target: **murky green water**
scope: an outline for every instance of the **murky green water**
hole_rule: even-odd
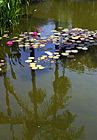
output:
[[[4,66],[2,66],[2,70],[0,73],[0,140],[80,140],[97,140],[97,78],[97,46],[90,47],[88,51],[80,51],[76,54],[74,59],[70,59],[63,57],[57,60],[53,63],[47,62],[42,63],[46,68],[42,70],[37,70],[33,71],[29,66],[29,63],[24,63],[27,58],[34,55],[25,48],[20,48],[16,45],[11,47],[7,46],[6,44],[9,39],[3,38],[0,42],[0,60],[4,59]],[[93,31],[97,29],[97,1],[88,1],[84,2],[76,1],[60,1],[52,0],[34,4],[29,7],[29,15],[21,19],[19,25],[9,32],[9,37],[19,36],[20,33],[34,31],[34,28],[32,26],[42,29],[41,34],[43,37],[52,32],[49,31],[56,29],[60,26],[71,29],[75,27],[86,28]],[[45,52],[37,49],[35,49],[35,60]],[[55,48],[55,45],[49,43],[45,48],[52,52]]]

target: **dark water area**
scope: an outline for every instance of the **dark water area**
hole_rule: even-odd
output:
[[[19,20],[19,25],[18,25],[12,29],[10,29],[8,33],[5,32],[9,38],[4,37],[0,42],[0,108],[0,140],[97,140],[97,76],[97,45],[88,46],[90,48],[86,51],[81,50],[76,54],[74,58],[59,57],[59,59],[55,59],[53,63],[47,58],[47,59],[40,61],[39,58],[45,55],[45,51],[49,51],[53,54],[56,49],[56,45],[52,42],[47,44],[42,48],[35,48],[19,47],[19,43],[14,42],[12,46],[8,46],[6,43],[14,37],[22,38],[20,35],[29,33],[34,32],[39,28],[37,32],[42,34],[36,39],[40,39],[40,37],[45,37],[48,38],[48,34],[53,35],[52,30],[58,30],[59,27],[67,28],[70,30],[76,28],[88,29],[89,31],[93,31],[97,30],[97,1],[78,1],[50,0],[52,1],[47,0],[41,2],[30,5],[28,9],[28,15],[26,15]],[[25,62],[29,57],[34,57],[34,61],[40,65],[40,64],[44,66],[44,69],[40,69],[32,70],[29,66],[30,64]]]

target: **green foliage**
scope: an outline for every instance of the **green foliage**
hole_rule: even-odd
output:
[[[6,27],[4,28],[9,27],[15,24],[16,23],[17,13],[19,13],[20,9],[20,7],[21,1],[19,0],[0,0],[0,30],[2,27]]]

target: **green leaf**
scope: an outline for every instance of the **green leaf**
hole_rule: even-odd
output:
[[[3,37],[0,37],[0,41],[2,38]]]
[[[20,9],[21,8],[17,9],[15,13],[17,13],[15,14],[19,13]]]

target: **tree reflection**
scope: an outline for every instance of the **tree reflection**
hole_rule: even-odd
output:
[[[58,63],[56,60],[55,79],[53,83],[54,93],[51,98],[47,101],[43,101],[46,96],[46,91],[41,90],[43,89],[38,89],[36,86],[36,76],[35,71],[31,71],[32,77],[32,84],[33,90],[29,92],[29,96],[31,101],[28,106],[17,96],[17,93],[15,93],[15,90],[9,78],[5,75],[4,78],[4,83],[6,91],[6,104],[8,108],[7,110],[8,114],[6,117],[3,113],[0,113],[0,122],[3,124],[6,120],[6,124],[9,123],[10,125],[10,131],[11,129],[13,135],[13,139],[15,139],[14,132],[15,131],[13,126],[16,124],[22,124],[24,131],[22,135],[23,139],[27,140],[38,139],[53,139],[51,140],[58,139],[72,139],[70,140],[76,139],[76,140],[80,138],[81,137],[84,130],[84,126],[81,126],[78,130],[77,128],[72,126],[72,123],[74,123],[76,116],[77,115],[73,115],[67,108],[66,110],[66,102],[69,98],[69,96],[67,96],[67,92],[71,85],[70,86],[70,82],[68,78],[64,76],[64,71],[63,69],[63,74],[60,78],[58,72],[59,65],[58,67]],[[11,112],[11,110],[9,102],[9,95],[7,94],[12,94],[20,107],[21,107],[23,111],[22,114],[12,117]],[[27,107],[31,104],[33,104],[33,109],[29,110],[29,107]],[[22,138],[18,138],[18,140],[20,139]]]
[[[5,124],[10,124],[10,130],[12,133],[12,140],[16,139],[14,125],[18,125],[22,124],[23,130],[24,130],[22,136],[23,140],[41,139],[62,140],[66,139],[75,140],[79,139],[82,135],[84,130],[84,125],[79,128],[73,127],[72,124],[75,121],[76,115],[74,115],[66,108],[67,106],[67,101],[69,100],[70,96],[68,96],[68,90],[71,86],[70,81],[65,75],[65,67],[63,67],[63,69],[62,76],[59,76],[59,64],[57,60],[55,63],[55,71],[54,73],[55,79],[52,84],[53,85],[53,89],[54,95],[53,93],[49,100],[48,98],[46,101],[46,97],[47,93],[46,90],[42,90],[41,88],[37,88],[36,81],[36,72],[31,70],[32,82],[32,91],[29,91],[28,93],[30,100],[29,104],[26,104],[22,99],[22,97],[19,97],[15,90],[15,89],[8,76],[6,72],[4,74],[4,84],[6,91],[6,98],[7,112],[7,116],[2,113],[1,111],[0,116],[0,123],[2,124],[7,123]],[[20,113],[13,117],[12,114],[11,108],[9,95],[12,95],[17,102],[17,103],[22,111]],[[35,49],[31,48],[32,52],[31,51],[30,56],[34,56],[34,50]],[[17,79],[14,71],[12,70],[13,79]],[[11,60],[10,55],[9,56],[9,60],[12,65],[14,65]],[[21,139],[18,136],[17,140]],[[31,108],[28,107],[31,106]]]

